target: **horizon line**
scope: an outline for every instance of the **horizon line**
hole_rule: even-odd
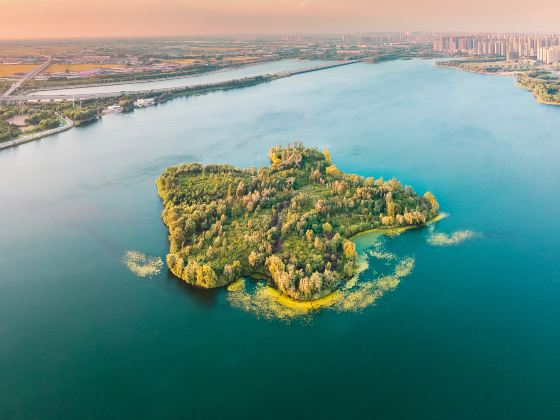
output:
[[[306,31],[286,32],[224,33],[208,34],[165,34],[157,35],[153,34],[147,35],[109,35],[97,36],[93,35],[87,36],[61,36],[37,38],[38,37],[24,37],[4,38],[0,37],[0,42],[26,42],[33,41],[37,42],[44,41],[75,41],[98,40],[139,39],[157,39],[212,38],[216,39],[223,38],[250,37],[268,37],[291,36],[329,36],[352,35],[387,34],[458,34],[456,35],[495,34],[528,35],[549,35],[560,34],[560,31],[556,32],[520,31],[485,31],[443,30],[394,30],[392,31],[352,31],[330,32],[304,32]]]

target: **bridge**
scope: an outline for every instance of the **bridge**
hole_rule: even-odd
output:
[[[0,98],[4,99],[9,97],[16,91],[26,82],[34,78],[43,71],[50,65],[52,60],[51,57],[46,57],[47,59],[45,62],[34,69],[22,78],[15,82]]]

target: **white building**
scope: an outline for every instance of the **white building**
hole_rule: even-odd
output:
[[[155,99],[153,98],[143,98],[135,101],[135,106],[140,108],[154,105],[155,101]]]

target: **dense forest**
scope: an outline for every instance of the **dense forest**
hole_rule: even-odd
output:
[[[438,214],[439,206],[431,192],[419,197],[410,187],[401,185],[399,181],[368,178],[342,172],[331,161],[329,152],[306,148],[300,143],[284,147],[276,146],[269,151],[270,166],[257,169],[238,169],[228,165],[184,164],[168,168],[157,181],[158,191],[164,203],[162,218],[169,229],[170,251],[166,262],[173,273],[188,283],[206,288],[223,286],[245,276],[269,279],[277,289],[292,298],[300,300],[313,300],[327,295],[353,276],[356,268],[356,249],[350,238],[357,233],[377,227],[416,226],[422,225]]]

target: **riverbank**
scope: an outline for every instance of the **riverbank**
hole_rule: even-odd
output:
[[[27,135],[21,136],[15,139],[0,143],[0,150],[6,149],[24,144],[33,141],[42,139],[46,137],[66,131],[70,129],[74,126],[74,122],[70,119],[66,117],[60,117],[65,122],[62,126],[49,130],[47,130]]]
[[[359,60],[339,62],[330,62],[324,65],[311,68],[298,69],[275,73],[235,79],[202,85],[186,86],[148,90],[149,91],[142,90],[124,93],[120,92],[99,95],[89,98],[81,98],[87,101],[96,101],[100,102],[97,106],[105,107],[116,101],[123,99],[130,101],[143,98],[153,98],[156,104],[164,103],[176,98],[181,97],[207,94],[215,92],[248,87],[284,78],[358,63]],[[0,149],[4,149],[26,143],[33,140],[46,137],[71,128],[80,123],[77,121],[71,126],[66,125],[58,129],[46,131],[29,136],[22,137],[3,143]],[[51,103],[48,96],[44,96],[42,100],[47,100]],[[103,117],[99,114],[97,118]],[[52,100],[60,100],[60,98]]]
[[[507,77],[516,76],[516,72],[511,71],[507,72],[493,72],[481,70],[466,68],[459,66],[461,65],[444,64],[448,62],[436,62],[435,65],[437,67],[444,68],[448,68],[456,70],[475,74],[486,75],[498,76]]]
[[[138,84],[162,81],[183,79],[186,78],[194,78],[208,76],[210,75],[223,73],[235,69],[244,68],[266,63],[279,61],[275,59],[270,59],[268,60],[263,60],[255,62],[239,64],[233,65],[216,70],[212,70],[205,72],[200,72],[192,75],[188,74],[180,75],[167,76],[162,75],[158,77],[154,77],[146,79],[137,79],[125,80],[117,82],[101,83],[89,83],[74,85],[58,86],[50,88],[41,88],[31,89],[23,93],[26,95],[31,95],[42,92],[58,90],[63,90],[77,88],[84,88],[105,87],[118,86],[132,84]]]
[[[25,95],[33,99],[38,99],[52,97],[72,96],[87,97],[119,95],[163,90],[186,88],[204,84],[225,82],[250,77],[271,75],[313,69],[323,69],[342,64],[346,64],[351,61],[325,61],[319,64],[323,60],[267,60],[262,62],[239,65],[197,74],[168,77],[160,77],[142,80],[137,80],[114,83],[101,83],[76,86],[58,87],[51,89],[36,89],[28,91]],[[197,83],[203,78],[217,78],[228,73],[248,73],[234,75],[230,80],[209,80],[205,83]],[[185,84],[172,86],[161,86],[161,83],[171,82],[184,80]],[[160,87],[144,88],[148,83],[160,83]],[[112,87],[125,87],[119,90],[111,90]],[[138,89],[130,88],[138,85]],[[89,88],[98,92],[88,91]],[[297,68],[306,65],[310,67]],[[250,74],[253,69],[255,74]],[[266,65],[271,68],[267,70]]]

